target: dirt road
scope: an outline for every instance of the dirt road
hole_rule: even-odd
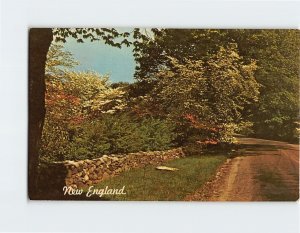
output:
[[[216,177],[203,188],[193,195],[187,198],[189,200],[227,201],[294,201],[298,199],[299,195],[299,145],[291,144],[275,141],[250,138],[240,138],[239,141],[241,148],[238,152],[237,156],[232,159],[227,161],[218,171]]]

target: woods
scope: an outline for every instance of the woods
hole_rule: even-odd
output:
[[[136,29],[126,32],[106,28],[68,29],[59,29],[31,29],[30,34],[29,101],[29,188],[34,194],[38,164],[42,162],[71,160],[92,159],[102,155],[146,151],[165,150],[175,147],[188,147],[192,145],[232,145],[236,133],[293,142],[298,141],[299,85],[299,51],[300,39],[298,30],[250,30],[168,29]],[[135,81],[131,83],[112,83],[109,76],[92,71],[74,71],[74,67],[79,64],[69,51],[64,50],[63,44],[68,37],[76,38],[78,43],[89,41],[103,41],[108,45],[122,49],[122,46],[131,46],[136,62]]]
[[[207,61],[221,46],[226,47],[230,44],[235,44],[238,53],[246,64],[250,62],[256,62],[257,67],[254,73],[254,77],[260,86],[259,91],[259,101],[244,109],[244,116],[253,123],[254,135],[273,139],[293,141],[297,140],[297,134],[296,130],[298,120],[299,78],[299,73],[298,69],[299,61],[299,30],[208,30],[186,29],[182,30],[176,29],[154,29],[153,32],[156,39],[148,42],[146,46],[141,49],[141,55],[136,58],[139,63],[136,73],[136,78],[151,83],[156,81],[155,73],[163,66],[169,66],[169,61],[166,57],[170,56],[184,62],[185,59],[196,61],[200,60]]]

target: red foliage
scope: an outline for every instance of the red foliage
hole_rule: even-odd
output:
[[[81,101],[79,97],[66,93],[61,86],[47,81],[46,86],[45,104],[47,113],[51,119],[61,122],[66,123],[74,124],[76,125],[81,123],[84,121],[85,117],[82,115],[80,107]]]
[[[198,120],[196,116],[192,114],[186,114],[183,116],[191,125],[191,126],[197,129],[201,129],[206,130],[212,132],[219,132],[219,127],[215,126],[214,127],[208,126],[207,127],[207,123],[202,123]]]

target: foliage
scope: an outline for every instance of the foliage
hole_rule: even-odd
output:
[[[82,72],[69,71],[64,74],[63,80],[64,89],[70,94],[78,97],[82,102],[82,111],[86,116],[90,118],[94,118],[104,113],[113,113],[120,110],[126,106],[123,100],[124,91],[121,90],[121,88],[112,88],[109,83],[107,75],[102,76],[95,72],[90,71]]]
[[[175,125],[171,122],[167,120],[156,119],[151,117],[149,118],[144,118],[139,124],[139,132],[142,138],[143,142],[142,146],[141,147],[143,151],[162,150],[166,150],[173,146],[173,142],[177,135],[174,131],[175,129]]]
[[[241,112],[244,120],[253,121],[253,130],[256,135],[262,137],[268,137],[285,140],[294,140],[298,137],[296,132],[297,122],[299,122],[298,114],[299,110],[299,49],[300,41],[299,30],[218,30],[204,29],[206,30],[190,29],[152,29],[153,37],[143,38],[136,60],[138,64],[135,75],[140,84],[146,92],[150,92],[157,82],[159,77],[155,75],[163,69],[171,66],[169,57],[177,59],[181,65],[188,59],[190,61],[201,61],[206,62],[221,47],[226,48],[229,44],[236,43],[238,54],[243,57],[245,64],[251,63],[253,59],[257,61],[257,68],[254,72],[254,76],[260,85],[260,99],[256,104],[245,106],[244,110]]]
[[[67,92],[64,86],[63,77],[67,71],[66,68],[72,68],[79,63],[73,59],[71,52],[63,50],[63,46],[58,44],[52,44],[49,49],[47,56],[45,71],[45,80],[46,84],[45,101],[46,113],[43,130],[40,149],[40,159],[45,160],[50,160],[54,157],[58,160],[64,160],[64,154],[68,153],[69,149],[68,141],[70,136],[70,129],[72,125],[76,125],[82,122],[84,118],[83,114],[81,112],[81,101],[79,97]]]
[[[123,91],[117,88],[113,89],[108,82],[108,77],[100,75],[94,72],[79,72],[63,71],[65,72],[57,77],[53,76],[49,77],[46,82],[46,96],[45,100],[46,108],[46,114],[42,139],[42,143],[40,152],[43,159],[55,159],[62,160],[70,153],[71,147],[70,142],[75,136],[78,131],[85,122],[95,119],[99,115],[103,113],[113,113],[120,110],[124,105],[122,99]]]
[[[200,155],[200,152],[204,151],[203,150],[203,146],[199,143],[198,143],[192,142],[194,143],[189,143],[184,146],[183,150],[185,155],[188,156],[193,156]]]
[[[139,119],[120,113],[126,109],[126,104],[125,99],[129,84],[117,84],[111,85],[108,80],[108,76],[102,76],[92,71],[82,72],[70,71],[64,68],[69,68],[78,63],[73,60],[71,53],[63,50],[61,46],[53,46],[48,54],[46,81],[46,115],[42,139],[41,151],[41,160],[48,160],[81,159],[96,157],[102,154],[119,153],[124,153],[145,150],[161,150],[169,148],[172,144],[175,135],[172,131],[174,127],[167,121],[151,118],[144,119],[140,118]]]
[[[124,92],[118,88],[111,88],[107,76],[102,76],[94,72],[83,72],[65,71],[62,77],[51,77],[46,86],[46,107],[49,113],[54,115],[54,118],[60,117],[60,120],[70,122],[70,118],[79,117],[79,115],[86,118],[91,118],[95,117],[99,114],[108,112],[112,113],[122,109],[124,106],[122,99]]]
[[[184,63],[180,63],[177,59],[170,57],[170,67],[162,70],[157,73],[157,81],[148,97],[149,105],[156,106],[156,110],[161,117],[166,117],[176,122],[181,129],[185,128],[189,132],[184,134],[191,136],[191,129],[197,134],[203,134],[207,137],[214,137],[220,140],[230,140],[228,137],[229,133],[224,132],[229,129],[228,124],[237,123],[242,120],[242,112],[246,106],[258,100],[258,85],[254,77],[254,72],[256,68],[255,62],[245,64],[239,55],[235,44],[231,44],[226,48],[220,47],[216,54],[212,54],[206,61],[191,61],[186,59]],[[192,129],[198,129],[197,131]]]
[[[157,80],[156,73],[160,71],[164,67],[170,67],[170,62],[168,57],[172,57],[176,59],[182,64],[187,58],[192,61],[202,60],[203,61],[207,55],[214,53],[218,50],[220,46],[226,46],[227,44],[221,43],[222,39],[227,35],[221,30],[179,29],[170,29],[160,28],[162,29],[152,28],[153,37],[143,37],[139,47],[138,53],[135,57],[138,64],[135,75],[138,80],[150,84]]]
[[[65,157],[68,159],[74,159],[74,160],[99,157],[104,154],[113,154],[143,151],[164,150],[169,148],[172,146],[172,142],[175,136],[172,125],[168,122],[162,120],[150,118],[141,120],[135,119],[131,116],[125,114],[117,115],[105,114],[98,120],[86,123],[81,129],[81,132],[71,141],[72,147],[70,154]]]
[[[83,41],[89,39],[91,42],[96,41],[104,41],[104,43],[114,47],[122,48],[122,45],[130,46],[131,43],[125,38],[128,38],[130,34],[129,32],[119,33],[116,29],[112,28],[54,28],[53,31],[55,42],[66,42],[66,38],[71,37],[75,38],[79,44],[85,42]],[[119,39],[117,38],[121,38],[123,40],[120,42],[115,40]]]
[[[55,43],[52,43],[47,54],[47,57],[45,71],[46,77],[53,76],[63,75],[65,70],[65,69],[69,69],[74,67],[79,64],[79,62],[74,60],[73,55],[71,52],[64,50],[64,49],[63,45]]]
[[[214,143],[219,142],[232,143],[234,133],[253,134],[260,136],[288,140],[294,140],[297,136],[296,125],[299,109],[298,103],[299,95],[298,68],[299,54],[299,32],[295,30],[234,30],[156,29],[146,30],[134,29],[130,32],[121,33],[114,29],[81,28],[65,29],[53,29],[54,40],[65,42],[66,37],[72,37],[83,43],[84,39],[101,40],[114,47],[132,46],[137,64],[136,73],[137,83],[109,83],[108,76],[103,76],[93,72],[76,72],[67,70],[78,64],[68,51],[64,51],[62,46],[54,43],[49,50],[46,66],[46,116],[43,135],[42,155],[46,158],[52,155],[57,159],[72,158],[92,158],[101,154],[131,152],[141,150],[160,150],[169,148],[174,143],[178,145],[200,142]]]
[[[130,46],[130,44],[126,38],[131,34],[127,32],[120,34],[115,29],[99,28],[70,28],[62,28],[58,29],[44,28],[33,28],[30,30],[29,45],[29,108],[30,112],[29,119],[29,138],[28,142],[29,162],[29,176],[28,189],[30,198],[36,198],[37,192],[37,178],[36,174],[38,170],[42,137],[42,133],[45,120],[45,79],[46,68],[45,65],[47,61],[46,55],[53,39],[57,42],[60,41],[65,42],[66,38],[70,36],[77,39],[77,42],[83,42],[84,39],[97,40],[104,40],[106,44],[108,44],[112,46],[121,48],[123,45]],[[120,38],[120,35],[122,37],[121,41],[114,41],[114,39]],[[138,32],[140,30],[134,30]]]
[[[257,59],[258,68],[255,74],[258,81],[261,85],[261,95],[260,100],[252,110],[253,114],[252,119],[254,123],[253,128],[254,132],[257,136],[284,140],[291,141],[297,141],[298,136],[295,130],[297,121],[299,121],[299,62],[300,56],[299,52],[300,40],[299,30],[257,30],[253,31],[247,30],[243,30],[235,33],[241,41],[240,51],[247,57],[251,57]]]
[[[253,122],[249,121],[243,121],[237,125],[237,129],[234,131],[237,133],[239,133],[243,135],[248,136],[253,135],[254,131],[253,130]]]

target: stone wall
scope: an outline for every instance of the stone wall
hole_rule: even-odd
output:
[[[47,182],[47,185],[57,182],[55,180],[59,179],[58,183],[66,185],[81,188],[98,183],[106,179],[117,175],[124,171],[134,168],[143,167],[146,165],[158,165],[165,161],[183,157],[184,155],[182,148],[178,148],[170,150],[164,151],[143,152],[131,153],[124,155],[105,155],[99,158],[91,160],[71,161],[58,162],[46,165],[45,164],[42,172],[43,182]]]

